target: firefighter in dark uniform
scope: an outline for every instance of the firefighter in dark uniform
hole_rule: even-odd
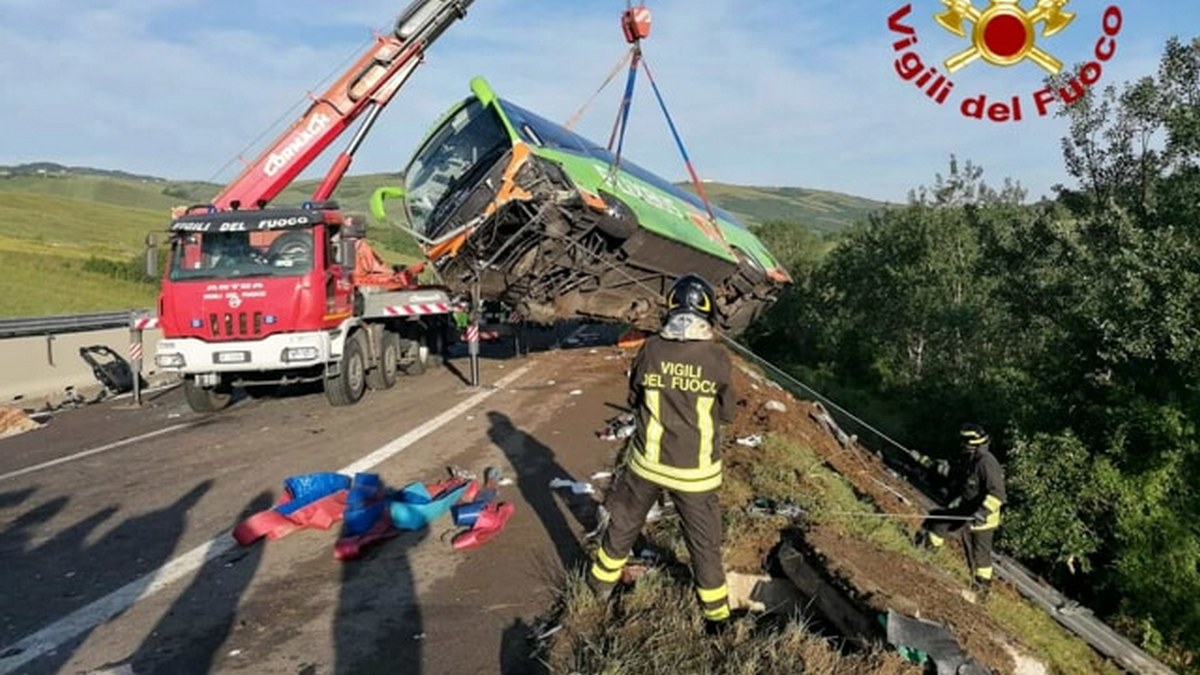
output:
[[[962,453],[959,461],[942,465],[941,473],[947,474],[954,498],[947,509],[932,511],[924,522],[921,534],[925,543],[934,548],[943,547],[948,537],[962,537],[974,587],[980,599],[986,599],[993,576],[992,556],[993,540],[1001,521],[1001,507],[1006,502],[1005,481],[1002,466],[989,449],[990,439],[984,429],[975,424],[964,424],[959,433]],[[970,520],[947,520],[938,516],[970,517]]]
[[[609,598],[649,511],[665,490],[670,495],[680,516],[693,570],[695,585],[708,632],[719,633],[727,624],[730,613],[721,549],[723,533],[717,491],[722,479],[720,423],[731,421],[735,402],[731,386],[731,361],[723,346],[716,342],[712,326],[716,302],[711,286],[696,274],[680,277],[667,294],[667,314],[660,333],[648,337],[630,369],[630,405],[636,416],[636,429],[626,450],[625,467],[606,503],[610,519],[588,574],[588,584],[600,599]]]

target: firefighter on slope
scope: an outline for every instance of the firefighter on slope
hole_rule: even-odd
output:
[[[707,632],[720,633],[731,616],[721,551],[723,525],[716,492],[722,480],[720,423],[732,421],[735,399],[730,386],[731,368],[728,352],[714,340],[712,325],[716,302],[711,286],[697,275],[681,276],[667,294],[667,314],[660,333],[647,338],[630,371],[630,405],[636,416],[636,429],[626,450],[626,466],[605,503],[611,517],[588,574],[588,584],[599,598],[607,599],[618,581],[631,548],[644,523],[647,514],[664,490],[669,493],[681,518]]]
[[[1001,521],[1001,508],[1006,499],[1003,468],[989,449],[990,440],[983,428],[974,424],[964,424],[959,432],[962,454],[960,460],[952,463],[939,463],[938,472],[948,477],[954,499],[947,509],[932,511],[924,522],[919,537],[928,545],[934,548],[943,547],[947,537],[961,537],[973,579],[972,586],[981,600],[986,599],[993,576],[993,568],[991,555],[994,537]],[[942,519],[938,516],[971,517],[970,521]],[[924,456],[923,465],[932,466],[935,462]]]

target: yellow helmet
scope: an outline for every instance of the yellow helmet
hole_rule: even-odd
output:
[[[960,428],[959,435],[961,443],[965,446],[976,447],[985,446],[990,442],[990,438],[986,432],[981,426],[971,423],[966,423]]]

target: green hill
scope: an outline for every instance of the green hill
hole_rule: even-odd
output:
[[[212,198],[222,187],[216,184],[194,181],[171,181],[96,170],[86,173],[72,173],[66,169],[57,173],[40,174],[25,172],[0,178],[0,192],[25,192],[158,211],[165,218],[173,206],[203,203]],[[804,188],[744,186],[712,182],[704,185],[714,202],[751,224],[782,220],[801,223],[821,233],[837,232],[885,205],[881,202],[845,194]],[[399,183],[399,175],[392,173],[372,173],[345,177],[334,196],[346,210],[365,212],[370,194],[377,186]],[[304,180],[292,185],[274,201],[278,204],[298,204],[308,199],[318,184],[317,180]]]
[[[111,310],[149,308],[155,303],[156,284],[138,281],[139,259],[146,233],[166,229],[162,210],[113,205],[90,199],[56,196],[44,193],[9,191],[0,198],[0,265],[5,271],[0,277],[0,316],[25,316]]]
[[[841,193],[792,187],[763,187],[734,185],[714,182],[704,184],[705,190],[716,204],[740,217],[749,224],[759,224],[774,220],[780,220],[800,223],[822,234],[838,232],[886,205],[885,203]]]
[[[222,186],[198,181],[172,181],[120,172],[40,163],[0,168],[0,263],[7,272],[0,280],[0,316],[20,316],[151,307],[158,284],[141,279],[140,271],[146,233],[165,231],[171,207],[208,202]],[[752,224],[776,220],[797,222],[823,233],[839,231],[884,204],[850,195],[799,188],[750,187],[708,182],[706,188],[714,202]],[[347,212],[366,212],[369,196],[377,186],[399,183],[399,174],[376,173],[345,177],[334,197]],[[412,239],[396,227],[372,226],[367,232],[390,262],[400,262],[420,254]],[[319,181],[309,180],[297,182],[277,198],[274,203],[295,205],[307,200]]]

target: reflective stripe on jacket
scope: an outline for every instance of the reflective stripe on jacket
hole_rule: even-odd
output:
[[[721,444],[720,423],[732,421],[734,397],[730,388],[731,368],[728,354],[722,346],[712,341],[670,341],[656,335],[648,338],[635,360],[630,375],[630,404],[635,410],[637,422],[629,456],[629,469],[643,478],[666,488],[686,492],[702,492],[716,489],[721,483]]]

